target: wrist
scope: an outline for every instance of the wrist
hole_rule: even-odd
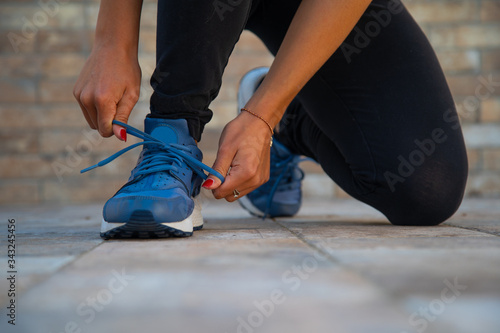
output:
[[[117,52],[117,56],[121,54],[126,55],[138,54],[138,40],[134,40],[129,38],[123,38],[123,37],[110,34],[100,34],[96,31],[95,40],[92,49],[94,51],[104,51],[109,50],[112,52]]]
[[[264,142],[269,142],[270,146],[272,146],[273,138],[274,131],[270,124],[266,123],[268,122],[258,115],[245,108],[242,108],[237,118],[241,119],[245,125],[246,129],[252,133],[254,138],[260,138],[264,140]]]
[[[286,106],[278,104],[272,99],[268,101],[261,99],[254,95],[247,103],[244,108],[250,111],[255,115],[254,117],[262,119],[262,123],[264,123],[274,131],[274,128],[277,126],[286,110]]]
[[[250,110],[246,108],[243,108],[239,111],[243,112],[247,112],[257,118],[264,122],[269,129],[270,131],[271,136],[274,135],[274,127],[270,125],[270,123],[265,119],[259,115]]]
[[[115,43],[107,43],[103,41],[96,41],[92,48],[92,54],[97,55],[100,57],[104,57],[109,56],[115,59],[119,59],[131,61],[138,61],[138,49],[131,46],[125,44]]]
[[[284,89],[282,84],[270,84],[267,76],[245,106],[245,108],[249,109],[263,118],[271,125],[273,129],[278,125],[288,106],[296,95],[296,91],[289,91],[289,89]]]

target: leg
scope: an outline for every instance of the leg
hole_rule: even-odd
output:
[[[202,154],[197,145],[204,125],[212,117],[208,106],[218,93],[224,68],[248,16],[250,1],[242,2],[237,6],[224,10],[215,6],[221,1],[210,2],[191,0],[175,1],[159,0],[157,67],[151,81],[154,91],[151,101],[151,113],[145,121],[145,133],[126,125],[129,133],[143,139],[143,149],[136,166],[132,171],[129,181],[104,205],[101,238],[147,238],[186,237],[203,227],[201,207],[197,199],[204,176],[203,169],[223,180],[222,175],[201,163]],[[111,157],[111,159],[138,145],[134,144]]]
[[[185,0],[181,1],[162,0],[158,2],[157,53],[157,66],[151,80],[151,84],[154,90],[151,100],[151,113],[148,117],[172,119],[186,119],[192,136],[199,141],[205,124],[211,119],[212,113],[208,108],[210,103],[218,94],[221,84],[221,78],[229,57],[243,29],[250,11],[251,1],[241,1],[237,6],[221,5],[219,1],[207,1]]]
[[[359,30],[363,31],[387,11],[387,1],[377,1],[371,5],[344,44],[356,47],[357,51],[353,53],[346,52],[346,47],[339,49],[303,89],[289,108],[282,122],[284,125],[277,138],[294,151],[315,158],[334,181],[352,196],[376,208],[386,215],[393,224],[404,225],[433,225],[441,223],[455,212],[462,200],[467,174],[467,162],[464,144],[453,101],[440,66],[426,38],[404,8],[397,14],[389,13],[390,21],[375,34],[363,45],[359,45]],[[262,18],[256,25],[250,18],[249,25],[263,40],[272,52],[276,52],[284,35],[280,29],[269,30],[265,24],[273,24]],[[268,8],[268,17],[272,16],[272,8]]]

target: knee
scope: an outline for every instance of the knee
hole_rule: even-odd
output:
[[[462,181],[458,181],[453,184],[450,183],[446,184],[439,183],[435,184],[423,183],[417,185],[413,184],[403,189],[392,194],[391,207],[385,213],[391,223],[395,225],[404,226],[433,226],[438,225],[451,217],[458,209],[462,201],[464,193],[466,178]]]
[[[414,200],[409,203],[413,206],[412,207],[404,210],[396,210],[388,214],[386,214],[391,224],[401,226],[435,226],[440,224],[450,218],[457,210],[460,204],[461,200],[453,201],[452,202],[448,201],[441,206],[431,205],[425,200]]]

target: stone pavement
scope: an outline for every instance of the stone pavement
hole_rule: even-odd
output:
[[[138,241],[102,241],[98,235],[101,205],[61,207],[0,207],[2,259],[0,263],[4,274],[0,282],[1,332],[44,333],[77,332],[189,332],[250,333],[257,332],[414,333],[499,333],[500,327],[500,200],[466,200],[457,214],[445,224],[437,227],[392,227],[377,211],[352,200],[306,202],[298,217],[265,221],[249,217],[238,205],[207,200],[204,211],[206,226],[191,238]],[[9,284],[7,270],[7,219],[16,219],[16,326],[8,325],[7,310]]]

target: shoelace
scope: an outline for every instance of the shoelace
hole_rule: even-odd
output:
[[[94,165],[79,171],[83,173],[105,165],[127,152],[141,145],[157,145],[151,152],[144,156],[140,166],[138,166],[134,175],[144,175],[159,172],[173,170],[177,170],[172,162],[179,164],[185,163],[187,165],[204,180],[208,177],[202,170],[204,170],[215,176],[224,182],[224,177],[218,172],[204,164],[186,152],[189,149],[179,144],[167,143],[155,138],[150,135],[122,122],[114,120],[113,123],[123,127],[127,129],[127,133],[145,141],[133,144],[123,149]]]
[[[297,165],[301,162],[308,160],[315,161],[310,158],[305,157],[299,158],[295,163],[289,163],[295,158],[292,154],[289,157],[283,160],[273,164],[274,168],[281,168],[285,165],[287,166],[282,169],[278,176],[274,181],[271,188],[264,213],[263,219],[269,216],[269,212],[271,208],[274,196],[276,192],[280,186],[282,181],[286,177],[294,177],[294,172],[297,167]],[[300,179],[296,180],[301,180],[304,176],[303,171],[299,169],[301,175]],[[268,187],[267,185],[264,189],[270,187],[270,183]]]

